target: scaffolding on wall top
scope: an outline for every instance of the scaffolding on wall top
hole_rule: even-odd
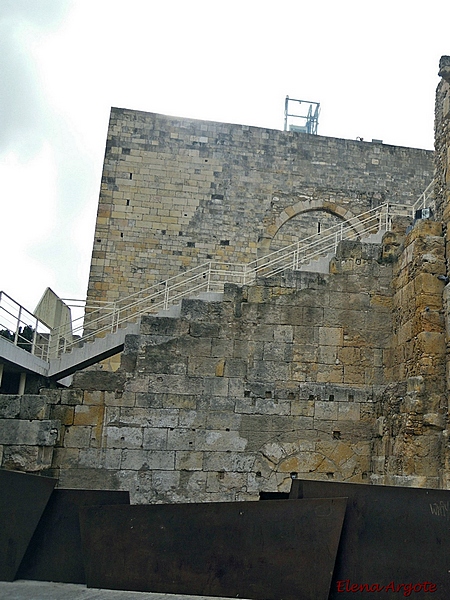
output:
[[[284,113],[285,117],[284,122],[284,131],[288,131],[288,126],[290,131],[307,133],[317,135],[318,121],[320,107],[320,103],[303,100],[293,99],[286,95],[285,104],[285,109]],[[298,114],[290,113],[290,103],[295,103],[307,105],[307,114]],[[297,120],[288,124],[289,118]],[[300,106],[299,108],[296,110],[300,110]]]

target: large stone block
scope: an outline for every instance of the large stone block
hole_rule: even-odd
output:
[[[0,445],[5,445],[46,446],[54,446],[58,438],[60,426],[59,421],[47,420],[34,420],[0,419]]]
[[[21,396],[13,395],[0,395],[0,419],[14,419],[19,418],[21,407]]]
[[[210,430],[205,431],[197,431],[195,437],[195,449],[198,451],[245,451],[247,444],[247,440],[236,431]]]
[[[105,428],[105,441],[107,448],[116,448],[131,449],[142,448],[143,440],[143,433],[141,427],[114,427],[110,426]],[[80,447],[85,447],[86,443]]]
[[[203,453],[203,469],[206,471],[229,472],[234,472],[247,473],[252,470],[255,463],[255,456],[253,453],[243,452],[235,452],[231,450],[226,452],[220,451]]]
[[[181,471],[201,471],[203,467],[203,460],[204,454],[203,452],[187,451],[177,451],[175,454],[175,469]]]
[[[29,472],[37,472],[49,469],[52,465],[52,461],[54,449],[52,446],[6,446],[0,454],[0,463],[3,469],[15,470]]]

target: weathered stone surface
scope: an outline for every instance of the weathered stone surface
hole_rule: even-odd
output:
[[[355,241],[341,242],[327,274],[287,271],[265,278],[261,272],[252,284],[225,286],[223,302],[184,298],[179,317],[142,316],[140,334],[127,337],[118,372],[90,369],[76,375],[71,390],[48,390],[47,398],[0,400],[0,443],[5,464],[32,470],[34,463],[49,466],[50,444],[45,459],[38,454],[48,422],[62,421],[63,429],[51,466],[63,486],[130,490],[134,502],[228,501],[257,499],[260,491],[288,491],[293,477],[425,486],[450,486],[450,453],[447,442],[450,363],[448,359],[449,295],[444,279],[450,243],[447,223],[450,219],[448,185],[450,136],[447,116],[448,81],[438,88],[436,213],[446,224],[428,219],[395,219],[381,246]],[[214,259],[229,265],[257,258],[261,265],[268,252],[316,231],[319,217],[323,226],[334,225],[386,201],[411,203],[431,180],[433,170],[430,152],[227,125],[175,119],[114,108],[111,120],[87,302],[110,301],[164,279]],[[198,269],[198,282],[208,282],[209,266]],[[163,285],[157,303],[175,291]],[[286,163],[286,151],[298,158]]]
[[[19,418],[21,407],[21,396],[13,395],[0,395],[0,419],[10,419]]]
[[[58,421],[46,420],[34,420],[0,419],[0,444],[4,445],[16,445],[19,443],[28,446],[54,446],[58,438],[60,424]]]
[[[126,378],[125,373],[121,372],[91,371],[82,371],[75,374],[73,385],[81,390],[100,391],[114,391],[123,388]],[[77,403],[77,400],[73,399],[74,403]]]

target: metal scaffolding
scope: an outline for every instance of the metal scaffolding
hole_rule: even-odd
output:
[[[320,103],[305,100],[291,99],[287,95],[285,100],[284,123],[284,130],[287,131],[289,126],[289,131],[300,132],[317,135],[318,120],[320,109]],[[298,103],[298,105],[304,104],[307,109],[307,114],[302,114],[290,113],[290,103]],[[289,118],[297,120],[288,124]],[[299,110],[304,107],[298,107]]]

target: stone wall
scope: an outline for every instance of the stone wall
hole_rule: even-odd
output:
[[[450,211],[448,207],[450,58],[442,57],[436,103],[436,219],[395,220],[380,244],[342,241],[326,273],[288,272],[246,286],[226,285],[222,301],[183,299],[178,317],[143,316],[139,335],[127,336],[118,371],[101,370],[101,365],[78,373],[70,389],[42,389],[42,395],[0,396],[0,466],[57,475],[61,487],[129,490],[133,502],[170,502],[256,500],[261,492],[288,491],[292,477],[424,487],[449,487],[450,455],[447,394],[450,387],[450,291],[448,261]],[[167,117],[116,109],[112,111],[90,280],[89,301],[112,300],[211,257],[243,262],[297,238],[299,229],[304,234],[387,201],[412,202],[431,180],[430,152]]]
[[[392,485],[406,485],[418,487],[439,487],[448,485],[445,463],[448,414],[447,388],[445,374],[446,341],[443,296],[445,281],[437,278],[446,272],[442,224],[429,220],[421,220],[416,223],[399,247],[398,260],[394,262],[393,299],[392,360],[389,377],[395,384],[388,386],[382,395],[379,407],[378,434],[374,448],[374,482]]]
[[[140,335],[127,337],[121,368],[116,373],[88,370],[77,375],[71,391],[53,391],[52,415],[63,423],[61,438],[54,453],[52,474],[58,476],[61,487],[129,488],[134,502],[226,501],[258,499],[260,491],[287,491],[292,477],[359,482],[370,481],[377,402],[386,384],[385,366],[391,357],[392,305],[392,262],[381,259],[380,246],[342,241],[329,275],[293,272],[243,287],[228,285],[222,302],[183,300],[179,318],[146,316],[142,319]]]
[[[51,468],[52,464],[54,447],[58,439],[60,431],[60,421],[54,418],[50,418],[50,413],[53,412],[47,395],[12,395],[2,394],[0,398],[0,468],[32,472],[42,472]]]
[[[443,232],[445,245],[446,275],[450,277],[449,261],[450,251],[450,230],[449,226],[450,218],[450,56],[442,56],[439,65],[439,74],[442,78],[437,88],[435,116],[435,154],[436,174],[435,193],[437,213],[437,218],[442,219]],[[445,384],[447,400],[447,405],[450,385],[450,286],[447,281],[443,294],[443,307],[446,339]],[[447,428],[443,433],[445,442],[442,449],[442,460],[446,487],[450,487],[450,447],[448,443],[449,432]]]
[[[449,220],[450,204],[449,186],[450,176],[449,166],[450,158],[449,152],[450,144],[450,131],[449,127],[450,113],[450,56],[444,56],[440,58],[439,69],[439,75],[441,79],[438,85],[436,93],[435,116],[435,190],[437,218],[442,220],[447,224]]]
[[[88,304],[104,301],[114,301],[211,259],[245,264],[260,255],[307,236],[338,222],[346,223],[352,217],[386,202],[412,204],[433,178],[432,152],[422,150],[236,125],[176,118],[149,113],[113,108],[110,118],[89,283]]]

